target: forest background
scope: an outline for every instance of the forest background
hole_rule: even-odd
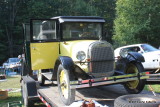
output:
[[[50,18],[56,16],[99,16],[105,18],[106,22],[104,26],[107,33],[107,41],[113,44],[114,48],[121,46],[126,45],[137,43],[148,43],[158,48],[160,44],[159,42],[160,38],[160,1],[158,0],[1,0],[0,3],[0,65],[10,57],[17,57],[18,55],[23,53],[23,30],[22,23],[29,23],[30,18]]]

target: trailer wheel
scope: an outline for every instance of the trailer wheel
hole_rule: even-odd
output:
[[[124,82],[124,87],[128,93],[132,94],[136,94],[141,92],[143,89],[145,85],[145,81],[147,80],[143,79],[140,79],[142,80],[137,80],[129,81],[125,83]],[[129,63],[127,66],[126,70],[125,71],[126,74],[139,73],[144,71],[144,69],[141,63]]]
[[[24,105],[24,107],[34,107],[34,103],[28,98],[28,94],[27,87],[23,80],[21,81],[22,87],[21,85],[22,90],[21,88],[22,97],[22,101]]]
[[[159,97],[153,96],[154,95],[139,94],[132,94],[130,95],[124,95],[119,97],[115,99],[114,103],[114,107],[158,107],[160,105],[160,101]]]
[[[71,72],[68,70],[64,69],[62,65],[60,64],[58,68],[57,76],[58,88],[58,92],[59,90],[60,97],[62,101],[65,105],[70,105],[73,101],[74,103],[75,97],[75,89],[71,89],[70,84],[70,80],[73,80],[73,76]]]

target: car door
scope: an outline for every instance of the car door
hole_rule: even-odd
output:
[[[30,25],[31,23],[31,41],[30,45],[31,61],[31,68],[32,70],[47,69],[52,69],[54,66],[55,62],[59,55],[59,43],[57,39],[57,28],[58,24],[57,24],[56,20],[52,19],[48,19],[46,20],[31,20]]]

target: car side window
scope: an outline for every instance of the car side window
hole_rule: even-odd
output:
[[[33,25],[33,40],[49,40],[56,39],[56,22],[54,21],[41,21],[37,20],[39,21],[35,21]]]
[[[139,52],[140,50],[141,49],[137,46],[135,47],[131,47],[125,48],[129,51],[127,52]]]

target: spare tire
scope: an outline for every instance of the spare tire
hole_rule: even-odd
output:
[[[124,95],[119,97],[115,99],[114,103],[114,107],[159,107],[160,103],[160,97],[155,96],[151,95],[143,94],[132,94],[128,95]]]

